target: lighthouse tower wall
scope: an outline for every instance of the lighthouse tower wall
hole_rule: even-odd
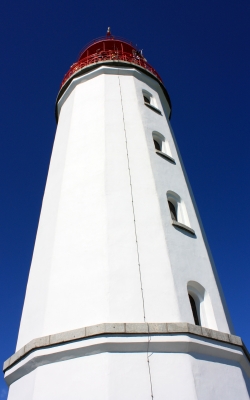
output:
[[[248,399],[246,383],[250,376],[249,363],[235,336],[224,302],[217,277],[169,121],[170,108],[162,88],[156,79],[132,67],[113,67],[104,65],[74,79],[58,101],[59,117],[28,283],[16,350],[22,355],[6,370],[5,377],[10,386],[9,400],[74,399],[148,399],[152,398],[161,400],[167,396],[176,399]],[[188,294],[196,299],[201,327],[196,328]],[[176,202],[177,221],[173,221],[167,200]],[[161,144],[161,150],[156,150],[154,140]],[[150,105],[143,97],[150,98]]]
[[[229,351],[230,358],[225,357],[223,346],[218,345],[214,347],[209,342],[205,352],[198,352],[200,343],[194,341],[185,335],[165,340],[161,339],[161,348],[156,349],[151,346],[156,339],[151,335],[150,350],[150,375],[148,369],[147,340],[142,347],[141,338],[137,335],[130,344],[121,337],[113,338],[112,343],[107,340],[105,352],[97,353],[99,344],[106,339],[93,339],[87,346],[98,345],[90,352],[82,354],[79,347],[75,357],[71,348],[71,358],[66,358],[67,352],[64,345],[64,354],[54,362],[49,360],[48,351],[44,357],[47,361],[42,364],[42,351],[39,351],[40,365],[13,382],[10,387],[8,400],[41,400],[45,398],[53,400],[67,400],[71,398],[78,400],[115,400],[136,399],[140,400],[151,399],[161,400],[169,397],[178,400],[208,400],[212,399],[219,400],[225,398],[231,400],[239,399],[248,400],[250,390],[249,367],[238,362],[240,354],[235,354],[235,349]],[[55,352],[51,359],[55,358]]]
[[[152,79],[135,70],[131,70],[102,67],[76,84],[65,93],[66,100],[62,99],[58,125],[45,192],[26,296],[17,349],[23,346],[34,338],[104,322],[144,322],[144,315],[148,322],[194,322],[188,298],[187,282],[197,282],[205,288],[209,301],[205,324],[209,328],[230,332],[203,238],[169,126],[167,104],[159,84]],[[169,189],[183,198],[191,226],[195,232],[195,236],[173,227],[166,196]],[[158,132],[164,136],[176,164],[171,163],[154,152],[153,132]],[[151,93],[158,109],[162,111],[162,116],[145,106],[143,99],[143,89]]]

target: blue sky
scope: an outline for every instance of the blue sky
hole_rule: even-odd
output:
[[[114,35],[122,36],[132,41],[142,48],[147,59],[160,74],[170,95],[173,107],[172,124],[197,203],[236,331],[250,349],[249,289],[250,271],[249,265],[250,255],[249,232],[250,210],[250,159],[249,155],[250,135],[249,108],[250,86],[250,42],[250,3],[246,0],[197,0],[115,1],[102,2],[98,0],[87,2],[72,0],[12,1],[2,3],[0,20],[1,80],[0,102],[1,106],[0,130],[1,140],[0,174],[1,180],[0,203],[0,281],[1,285],[0,298],[1,337],[0,362],[4,361],[14,352],[41,204],[56,125],[54,115],[54,104],[62,78],[87,42],[106,33],[106,29],[110,25]],[[7,388],[1,375],[0,382],[0,399],[6,399]]]

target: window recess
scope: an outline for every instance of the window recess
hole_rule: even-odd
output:
[[[201,325],[199,320],[198,311],[197,313],[197,308],[195,300],[191,294],[188,294],[191,307],[192,311],[195,324],[196,325],[200,326]]]
[[[149,108],[155,112],[160,115],[162,115],[162,113],[157,106],[156,100],[152,95],[152,94],[144,90],[142,92],[143,94],[144,104]]]
[[[164,136],[158,132],[154,132],[152,133],[154,145],[156,154],[157,154],[163,158],[175,164],[175,161],[173,157],[172,156],[170,148],[169,143],[166,141]]]
[[[161,146],[158,141],[154,139],[154,145],[156,150],[160,152],[161,152]]]
[[[210,329],[218,330],[218,328],[215,317],[213,307],[209,293],[205,289],[201,284],[196,281],[189,281],[187,284],[187,292],[194,322],[197,325],[209,328]]]
[[[170,191],[167,192],[167,197],[168,205],[172,221],[172,225],[176,226],[177,227],[190,233],[195,236],[195,232],[190,226],[190,224],[185,204],[184,203],[180,196],[174,192]]]

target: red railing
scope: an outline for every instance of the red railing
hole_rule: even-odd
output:
[[[122,51],[114,50],[116,51],[110,50],[106,51],[101,51],[98,53],[92,54],[78,61],[71,66],[69,71],[66,74],[63,79],[61,86],[62,87],[70,77],[83,68],[89,65],[105,61],[113,61],[117,60],[124,61],[137,65],[145,69],[150,72],[154,75],[162,82],[161,78],[154,68],[140,55],[138,51],[133,51],[133,53],[127,53]]]

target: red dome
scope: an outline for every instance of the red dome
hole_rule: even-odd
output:
[[[73,64],[68,72],[64,77],[61,87],[74,75],[85,67],[94,64],[111,62],[118,61],[130,63],[136,65],[137,67],[145,69],[148,72],[152,74],[162,83],[162,80],[159,75],[156,71],[147,61],[142,54],[142,52],[135,46],[131,43],[121,38],[115,37],[107,34],[107,36],[96,39],[90,43],[83,49],[77,62]]]

